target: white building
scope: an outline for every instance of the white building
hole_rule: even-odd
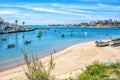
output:
[[[14,23],[9,23],[9,27],[13,29],[16,29],[17,27],[18,26]]]
[[[0,17],[0,30],[2,30],[3,25],[1,24],[5,21]]]
[[[5,30],[8,26],[9,28],[9,22],[4,22],[4,18],[3,20],[0,16],[0,30]]]
[[[3,22],[3,24],[1,24],[0,30],[5,30],[8,26],[9,28],[9,23],[7,22]]]
[[[0,16],[0,22],[4,22],[4,18],[3,20]]]

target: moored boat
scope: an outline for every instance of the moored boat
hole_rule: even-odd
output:
[[[41,35],[39,34],[37,34],[36,37],[41,37]]]
[[[120,38],[114,38],[116,39],[111,39],[111,41],[115,41],[120,40]]]
[[[6,38],[2,38],[1,41],[6,41],[7,39]]]
[[[37,37],[41,37],[42,33],[42,31],[39,31],[37,35],[35,36]]]
[[[64,37],[64,34],[62,34],[61,37]]]
[[[31,40],[26,40],[25,42],[26,44],[31,43]]]
[[[109,46],[109,42],[99,41],[95,41],[97,47],[100,47]]]
[[[9,44],[8,43],[7,48],[11,48],[15,47],[15,44]]]

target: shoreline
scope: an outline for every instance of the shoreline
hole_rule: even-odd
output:
[[[55,54],[60,52],[72,46],[83,43],[90,42],[95,42],[92,40],[90,41],[78,42],[65,46],[64,47],[64,48],[57,49],[56,53]],[[17,63],[18,61],[15,61],[16,63],[14,63],[14,65],[10,66],[11,67],[3,69],[1,70],[0,68],[0,72],[3,72],[8,70],[13,69],[20,66],[25,65],[25,64],[24,62],[23,64],[24,60],[21,65],[21,61],[20,64]],[[40,56],[37,58],[42,59],[46,57],[50,56],[51,53],[45,53],[45,55]],[[15,64],[19,64],[17,65],[15,65]],[[33,54],[34,54],[34,53],[33,52]],[[54,54],[54,53],[53,52],[53,54]],[[9,64],[10,64],[10,63],[9,62]]]
[[[24,32],[28,32],[38,30],[49,30],[51,28],[34,28],[28,29],[30,28],[27,29],[26,27],[26,30],[19,30],[9,31],[5,30],[7,31],[0,31],[0,34],[9,34],[7,33],[11,34],[9,33],[15,33]]]
[[[101,62],[110,61],[120,60],[120,54],[117,53],[120,53],[120,47],[109,47],[111,46],[103,47],[96,47],[94,41],[90,42],[88,42],[78,43],[68,47],[52,55],[55,57],[55,61],[56,65],[54,70],[53,71],[54,75],[61,78],[67,77],[72,73],[76,74],[76,72],[74,71],[81,72],[81,68],[84,69],[86,65],[90,65],[91,64],[95,61],[97,60]],[[13,80],[14,80],[15,75],[18,79],[19,80],[23,79],[24,80],[25,78],[25,76],[21,76],[24,74],[23,67],[25,67],[25,65],[21,65],[23,66],[20,66],[10,69],[0,72],[0,78],[3,80],[3,79],[5,80],[9,80],[6,78],[13,78]],[[43,63],[47,64],[49,59],[49,56],[47,56],[40,59],[44,62]],[[61,68],[62,65],[63,65],[65,66]],[[59,69],[60,67],[62,70],[62,71]],[[89,54],[88,52],[89,50]]]

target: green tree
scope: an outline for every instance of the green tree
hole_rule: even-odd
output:
[[[19,20],[15,20],[16,25],[17,25],[18,21]]]

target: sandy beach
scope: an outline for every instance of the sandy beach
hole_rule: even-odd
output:
[[[60,79],[69,77],[70,76],[78,74],[76,73],[81,73],[85,68],[87,66],[91,64],[95,61],[106,62],[120,60],[120,47],[113,47],[109,46],[105,47],[96,47],[94,42],[95,41],[91,42],[80,43],[67,48],[53,55],[54,56],[55,66],[55,67],[52,73],[54,75]],[[1,72],[0,73],[0,80],[10,80],[8,79],[17,80],[26,80],[26,78],[24,72],[23,67],[25,68],[26,66],[24,65],[22,66],[21,66],[8,70]],[[46,64],[47,64],[50,58],[48,55],[47,57],[41,59],[45,65]]]

